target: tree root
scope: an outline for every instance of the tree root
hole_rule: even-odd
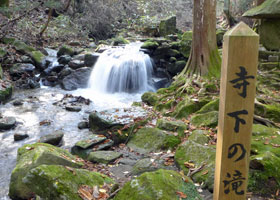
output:
[[[204,166],[205,168],[206,163],[203,163],[202,165],[196,168],[191,169],[190,168],[188,173],[187,176],[191,178],[192,178],[193,175],[201,171],[202,169],[203,171]]]

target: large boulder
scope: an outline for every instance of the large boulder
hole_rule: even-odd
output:
[[[201,198],[198,193],[195,186],[190,179],[186,177],[182,177],[178,172],[167,170],[161,169],[155,172],[147,172],[136,178],[126,183],[120,192],[116,195],[115,200],[153,200],[157,199],[166,200],[176,199],[201,200]]]
[[[80,192],[79,190],[84,186],[92,188],[95,186],[99,187],[105,184],[112,184],[115,182],[108,177],[102,174],[95,172],[91,172],[87,170],[83,169],[78,169],[56,165],[41,165],[37,167],[32,169],[31,169],[23,179],[23,181],[30,190],[41,198],[44,199],[60,200],[62,199],[81,200]]]
[[[61,85],[62,83],[62,88],[66,90],[75,90],[79,88],[83,88],[87,87],[87,86],[91,71],[91,68],[87,67],[83,67],[76,70],[64,78],[63,79]]]
[[[156,93],[151,92],[148,92],[144,93],[141,97],[141,98],[143,102],[148,104],[149,105],[154,106],[158,100],[158,98],[156,94]]]
[[[17,160],[17,164],[12,172],[9,189],[9,196],[13,199],[27,199],[33,196],[33,191],[28,187],[23,179],[27,174],[30,170],[41,165],[59,165],[72,167],[79,168],[83,166],[83,164],[75,160],[76,158],[67,151],[51,145],[47,144],[39,143],[33,144],[28,144],[18,149]]]
[[[85,66],[88,67],[93,67],[95,63],[96,63],[100,55],[101,54],[96,53],[90,54],[92,53],[87,53],[86,55],[85,53],[84,62]]]
[[[8,130],[12,128],[16,125],[16,119],[13,117],[3,117],[5,118],[0,118],[0,130]]]
[[[34,74],[35,66],[31,64],[20,63],[16,63],[18,64],[14,64],[9,70],[10,75],[14,77],[21,78],[22,75],[26,73],[30,75]]]
[[[249,10],[243,14],[243,16],[253,18],[258,18],[262,19],[267,18],[280,18],[280,2],[277,0],[266,0],[265,2],[260,5]]]
[[[191,140],[186,141],[179,146],[176,151],[175,156],[175,161],[179,168],[184,171],[185,174],[189,174],[188,173],[191,168],[196,168],[200,167],[204,165],[203,170],[200,171],[194,174],[192,177],[194,181],[199,183],[203,183],[203,185],[202,186],[211,190],[213,189],[214,184],[215,162],[215,157],[216,155],[214,146],[207,146],[203,144],[196,143],[202,141],[196,137],[192,136]],[[192,135],[196,134],[197,133],[193,133]]]
[[[139,153],[145,154],[146,153],[155,152],[166,149],[171,149],[176,147],[180,142],[180,141],[179,137],[162,130],[155,128],[143,128],[139,130],[138,130],[135,135],[133,135],[131,139],[128,143],[127,146],[131,148],[133,150]]]
[[[176,132],[180,135],[178,136],[183,136],[184,134],[184,132],[187,128],[186,124],[182,121],[177,121],[166,118],[160,118],[162,119],[158,119],[157,122],[156,127],[160,129],[169,131]]]
[[[280,187],[280,147],[280,129],[272,128],[267,127],[262,125],[253,125],[252,135],[251,152],[250,160],[251,158],[250,166],[249,181],[248,186],[249,190],[264,194],[274,194]]]
[[[176,33],[177,29],[176,31],[176,16],[172,16],[166,19],[161,21],[159,27],[159,32],[160,36],[167,36],[167,35]]]
[[[96,152],[91,152],[88,157],[88,160],[92,162],[96,162],[99,163],[108,164],[113,162],[117,159],[122,156],[122,153],[117,152],[113,151],[94,151]]]
[[[197,127],[205,126],[208,127],[216,127],[218,124],[218,118],[219,112],[217,111],[213,111],[209,112],[201,114],[196,114],[191,117],[191,123]]]
[[[73,56],[75,53],[75,52],[71,47],[64,45],[60,47],[57,53],[57,57],[59,57],[65,55]]]

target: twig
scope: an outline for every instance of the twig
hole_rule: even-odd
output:
[[[192,176],[200,171],[205,167],[206,163],[203,163],[202,165],[197,168],[191,169],[189,169],[189,171],[187,175],[187,176],[191,178]]]
[[[118,189],[111,194],[108,198],[109,199],[114,197],[122,188],[120,188]]]
[[[52,8],[51,7],[48,14],[48,18],[46,23],[41,31],[40,31],[39,35],[41,38],[43,34],[46,30],[52,17],[52,14],[54,9]]]

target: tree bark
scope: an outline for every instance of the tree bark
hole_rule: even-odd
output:
[[[220,73],[221,60],[218,51],[216,39],[216,0],[194,0],[193,15],[193,37],[191,54],[186,66],[182,73],[186,73],[189,75],[196,74],[204,76],[206,75],[210,76],[219,77]]]

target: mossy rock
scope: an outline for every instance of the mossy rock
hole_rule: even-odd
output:
[[[32,47],[21,41],[17,40],[15,40],[12,44],[15,48],[16,50],[24,54],[28,54],[28,55],[32,53],[34,51],[36,51],[36,49]]]
[[[266,62],[264,63],[259,63],[259,69],[262,70],[271,70],[279,67],[279,62]]]
[[[263,194],[274,194],[280,187],[280,148],[276,146],[280,146],[280,129],[272,128],[267,127],[262,125],[253,125],[252,136],[250,163],[250,168],[248,188],[251,192],[252,191]]]
[[[262,18],[260,19],[269,18],[280,18],[280,2],[277,0],[266,0],[266,1],[258,6],[251,9],[244,13],[243,16],[247,17],[256,18]]]
[[[176,106],[177,103],[176,102],[174,98],[167,101],[163,100],[157,102],[155,106],[155,109],[164,113],[165,116],[172,115],[172,113],[168,113],[164,112],[166,111],[172,108],[172,107]]]
[[[182,37],[182,39],[180,43],[180,52],[185,58],[189,58],[192,44],[192,31],[188,31],[184,33]]]
[[[212,101],[211,101],[203,106],[200,110],[195,113],[199,114],[205,113],[209,112],[214,111],[219,111],[219,99],[217,99]]]
[[[148,92],[144,93],[141,97],[142,101],[147,104],[151,106],[154,106],[158,100],[158,97],[156,93],[151,92]]]
[[[280,24],[280,20],[278,19],[264,19],[266,20],[262,20],[259,30],[260,34],[260,42],[266,49],[271,50],[279,51],[280,47],[280,29],[279,31]]]
[[[113,41],[112,40],[113,46],[117,46],[123,44],[129,44],[129,41],[126,39],[120,36],[112,39]]]
[[[159,25],[159,35],[162,36],[167,36],[167,35],[176,33],[177,29],[176,31],[176,16],[172,16],[164,20],[161,20],[161,21]]]
[[[210,112],[209,112],[201,114],[196,114],[191,117],[191,123],[197,127],[203,127],[201,126],[212,127],[216,127],[218,124],[218,118],[219,112],[217,111],[212,111]]]
[[[207,135],[208,132],[203,130],[195,130],[195,132],[194,130],[190,136],[189,136],[188,140],[193,141],[191,142],[195,142],[202,145],[208,144],[208,143],[210,139]]]
[[[30,54],[30,56],[34,62],[36,67],[39,67],[37,68],[42,69],[44,60],[46,56],[42,53],[39,51],[32,51]]]
[[[146,40],[148,41],[144,42],[142,46],[140,47],[144,49],[149,49],[153,50],[157,48],[158,46],[159,48],[159,44],[155,41],[151,40]]]
[[[255,104],[255,114],[256,114],[265,118],[267,118],[277,123],[279,123],[280,121],[280,104]]]
[[[13,88],[12,85],[8,84],[5,88],[1,86],[0,87],[0,103],[4,103],[8,101],[12,96],[13,92]],[[0,65],[0,70],[2,69]]]
[[[91,152],[88,157],[87,159],[92,162],[95,162],[99,163],[108,164],[113,162],[117,159],[122,156],[122,153],[111,151],[94,151],[96,152]]]
[[[172,115],[173,116],[178,119],[186,118],[191,114],[196,112],[202,108],[200,107],[202,107],[209,102],[208,100],[204,99],[203,99],[199,101],[194,101],[187,98],[186,98],[178,104],[175,109],[175,110]]]
[[[105,184],[112,184],[115,182],[108,177],[102,174],[96,172],[92,172],[84,169],[78,169],[56,165],[41,165],[37,167],[32,169],[31,169],[23,179],[23,181],[30,190],[30,191],[44,199],[61,200],[61,199],[82,200],[78,192],[80,187],[84,185],[91,187],[97,186],[97,187],[101,186]]]
[[[69,153],[69,152],[54,146],[44,143],[36,143],[34,144],[28,144],[18,149],[17,160],[17,164],[12,173],[10,183],[9,192],[9,196],[13,199],[27,199],[33,196],[33,193],[23,180],[29,170],[41,165],[60,165],[78,168],[82,167],[83,165],[82,163],[75,161],[75,157]]]
[[[201,200],[201,198],[196,189],[196,188],[190,179],[186,177],[182,177],[178,172],[167,170],[160,169],[160,170],[153,172],[147,172],[136,178],[126,183],[120,192],[116,196],[113,200],[156,200],[154,199],[161,200],[180,200],[178,199],[187,200]],[[181,192],[186,194],[187,198],[180,198],[177,192]]]
[[[174,76],[175,75],[179,73],[184,69],[186,65],[186,61],[182,60],[180,61],[175,61],[175,63],[174,64],[170,64],[167,66],[167,70],[170,74]]]
[[[170,119],[166,118],[161,118],[163,119],[158,119],[157,122],[156,127],[160,129],[174,132],[177,132],[180,137],[183,137],[184,133],[184,132],[187,128],[186,124],[184,122],[180,121],[171,121]]]
[[[156,152],[161,150],[172,149],[176,147],[180,142],[180,141],[179,137],[178,137],[156,128],[143,128],[138,130],[128,143],[127,146],[134,150],[135,151],[144,154],[152,152]]]
[[[89,115],[89,124],[90,130],[95,131],[100,131],[112,128],[115,125],[113,121],[109,119],[105,119],[100,113],[94,112]]]
[[[196,182],[200,183],[204,183],[202,186],[211,190],[213,189],[214,184],[215,162],[215,158],[216,154],[215,151],[215,147],[202,145],[195,142],[189,140],[179,145],[176,151],[175,156],[175,161],[178,166],[183,170],[186,175],[190,169],[186,167],[185,163],[192,163],[196,166],[194,167],[200,167],[204,162],[205,166],[200,172],[194,174],[193,179]]]
[[[74,51],[71,47],[64,45],[60,47],[57,53],[57,57],[59,57],[63,55],[67,55],[72,56],[76,53]]]

